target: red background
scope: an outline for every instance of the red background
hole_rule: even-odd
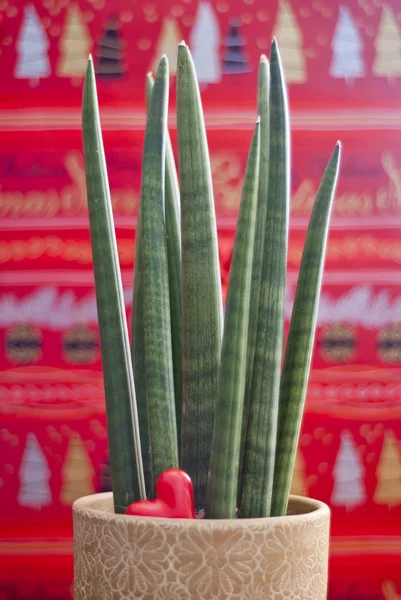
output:
[[[81,78],[58,77],[68,12],[75,5],[90,34],[90,50],[97,61],[100,39],[112,15],[118,17],[123,77],[97,80],[128,317],[130,317],[136,213],[138,204],[144,122],[144,78],[152,64],[165,20],[174,18],[182,36],[189,41],[199,6],[198,0],[115,0],[111,4],[101,0],[36,0],[32,1],[47,37],[50,72],[45,78],[14,77],[21,52],[17,45],[28,3],[21,0],[0,1],[0,60],[2,75],[0,110],[0,456],[5,457],[0,466],[0,598],[70,598],[72,578],[72,537],[70,504],[62,502],[69,445],[77,435],[85,452],[89,476],[81,482],[78,467],[75,484],[76,497],[89,487],[100,490],[107,452],[104,407],[85,192],[80,126]],[[396,0],[343,0],[360,38],[359,58],[365,74],[350,80],[330,76],[336,27],[340,16],[338,5],[327,0],[289,0],[298,38],[293,31],[280,44],[283,55],[296,38],[306,73],[302,83],[289,83],[292,135],[292,200],[286,329],[310,210],[323,169],[337,138],[343,142],[342,170],[333,212],[306,412],[300,444],[301,463],[296,473],[305,493],[329,503],[332,509],[332,526],[329,600],[398,600],[401,596],[401,237],[401,152],[400,148],[401,52],[401,11]],[[283,2],[268,0],[220,0],[212,5],[219,27],[218,60],[223,60],[231,18],[239,19],[249,73],[222,76],[219,84],[202,85],[215,195],[223,290],[227,286],[237,210],[247,150],[255,117],[256,77],[260,52],[267,51]],[[19,505],[22,465],[29,434],[34,434],[48,466],[51,501],[39,509]],[[348,502],[333,502],[339,481],[337,468],[344,435],[350,436],[361,473],[347,483]],[[381,19],[390,8],[395,26],[388,40],[391,64],[397,66],[391,77],[373,75]],[[72,352],[78,331],[84,332],[87,353]],[[387,503],[379,491],[385,483],[393,493]],[[391,457],[386,460],[385,440],[395,440]],[[175,129],[172,109],[171,134],[175,146]],[[174,107],[174,80],[172,76],[171,103]]]

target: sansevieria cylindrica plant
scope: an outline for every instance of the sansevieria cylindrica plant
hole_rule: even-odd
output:
[[[225,310],[223,314],[217,232],[210,162],[201,100],[194,65],[188,47],[182,42],[178,48],[177,73],[177,100],[178,174],[167,127],[169,82],[168,58],[162,56],[155,77],[146,76],[147,118],[143,155],[140,206],[137,220],[131,338],[130,348],[99,114],[93,65],[90,59],[85,80],[83,106],[83,136],[89,213],[103,368],[115,512],[123,512],[132,501],[154,497],[156,479],[166,469],[179,466],[189,474],[194,486],[196,508],[204,510],[207,518],[247,518],[283,515],[286,511],[309,374],[330,216],[339,167],[340,146],[337,142],[317,193],[307,233],[287,342],[283,340],[290,187],[290,140],[287,95],[277,42],[273,39],[269,61],[263,55],[259,64],[257,112],[245,170]]]

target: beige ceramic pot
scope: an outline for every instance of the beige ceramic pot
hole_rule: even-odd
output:
[[[290,499],[288,515],[284,517],[243,520],[191,520],[157,519],[113,514],[112,493],[84,497],[74,503],[75,600],[322,600],[326,600],[330,515],[328,507],[317,501],[294,496]]]

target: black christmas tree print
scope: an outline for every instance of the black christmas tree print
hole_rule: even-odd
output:
[[[250,71],[247,58],[244,49],[246,44],[245,40],[240,33],[240,21],[236,20],[231,20],[229,34],[224,41],[223,68],[223,73],[228,74],[237,74],[246,73]]]
[[[112,487],[111,468],[110,463],[109,456],[107,456],[104,461],[100,469],[99,486],[98,492],[103,493],[112,491]]]
[[[106,78],[119,78],[123,76],[125,72],[124,59],[124,43],[121,38],[120,29],[120,23],[117,17],[111,17],[109,21],[97,48],[96,73],[99,77]]]

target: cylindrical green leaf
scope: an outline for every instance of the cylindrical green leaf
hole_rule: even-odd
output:
[[[154,489],[150,429],[146,383],[146,369],[144,329],[143,300],[143,265],[142,248],[141,199],[138,213],[135,240],[134,283],[133,296],[131,348],[131,353],[134,376],[138,410],[138,415],[141,438],[141,444],[144,473],[147,497],[153,497]]]
[[[238,484],[238,506],[241,502],[243,483],[243,463],[249,417],[249,407],[252,385],[253,365],[258,324],[263,258],[264,238],[265,234],[268,191],[269,157],[269,98],[270,76],[268,59],[262,54],[259,65],[258,78],[258,100],[257,105],[260,122],[260,161],[258,191],[256,226],[254,241],[251,287],[251,302],[249,312],[248,347],[246,361],[246,385],[245,389],[239,473]]]
[[[168,99],[168,61],[164,55],[159,63],[149,109],[145,135],[143,158],[141,197],[143,309],[146,374],[146,384],[154,482],[166,468],[178,467],[178,454],[175,409],[171,332],[167,249],[166,245],[164,188],[165,182],[165,163]]]
[[[132,318],[131,353],[134,376],[138,410],[139,425],[141,434],[141,443],[143,466],[147,497],[152,499],[154,491],[154,487],[151,452],[150,428],[146,387],[146,373],[145,350],[144,331],[143,308],[143,282],[142,234],[141,215],[141,208],[142,200],[140,199],[136,228],[135,241],[134,282],[132,312]],[[146,98],[148,98],[148,83],[146,80]]]
[[[194,486],[196,507],[204,507],[208,469],[212,440],[214,411],[217,393],[217,385],[221,346],[223,313],[222,307],[220,268],[218,254],[216,222],[208,149],[199,90],[194,67],[190,53],[185,44],[180,43],[178,53],[177,82],[177,120],[181,198],[182,270],[183,348],[183,405],[181,447],[181,466],[190,476]]]
[[[167,134],[166,151],[165,194],[166,229],[168,265],[170,300],[171,329],[173,360],[174,382],[176,411],[177,431],[178,440],[180,444],[182,403],[182,307],[181,290],[182,286],[181,265],[180,194],[176,167],[173,150],[169,134]],[[152,76],[147,74],[147,103],[149,107],[154,82]]]
[[[243,517],[265,517],[270,515],[274,468],[280,376],[283,336],[287,245],[288,239],[289,188],[290,162],[289,158],[290,142],[287,98],[281,63],[275,38],[271,46],[270,65],[270,90],[268,203],[267,207],[259,314],[252,377],[252,386],[249,410],[249,419],[244,464],[244,481],[241,513]]]
[[[310,220],[302,258],[291,321],[288,337],[280,388],[278,428],[272,509],[272,516],[278,516],[286,513],[288,498],[303,412],[313,346],[318,308],[331,209],[338,175],[340,156],[340,146],[338,142],[327,166],[316,197]]]
[[[182,403],[182,363],[181,322],[182,318],[181,301],[181,246],[180,223],[179,189],[172,146],[168,134],[167,136],[165,186],[166,233],[170,297],[170,312],[171,322],[174,381],[177,428],[177,437],[179,442]],[[146,377],[144,341],[142,273],[143,269],[141,251],[142,242],[141,209],[139,209],[136,232],[135,255],[134,288],[132,320],[132,356],[138,407],[138,412],[141,434],[141,441],[145,480],[148,496],[153,497],[154,485],[152,471],[152,465],[149,420],[146,389]],[[148,73],[146,80],[146,104],[149,111],[154,81],[152,75]]]
[[[258,120],[254,133],[249,153],[237,226],[226,305],[217,401],[215,415],[213,439],[207,493],[206,516],[210,518],[236,518],[238,473],[245,384],[247,344],[252,262],[258,187],[260,139],[260,128]]]
[[[85,79],[83,102],[83,138],[89,217],[94,269],[106,402],[109,448],[115,511],[123,513],[129,504],[146,496],[142,464],[138,419],[125,309],[109,187],[101,131],[94,70],[92,60],[89,61]]]
[[[180,446],[182,408],[182,285],[181,242],[181,230],[180,201],[178,180],[173,151],[169,135],[167,138],[166,157],[165,194],[168,267],[170,298],[171,331],[172,345],[176,417],[178,441]]]

